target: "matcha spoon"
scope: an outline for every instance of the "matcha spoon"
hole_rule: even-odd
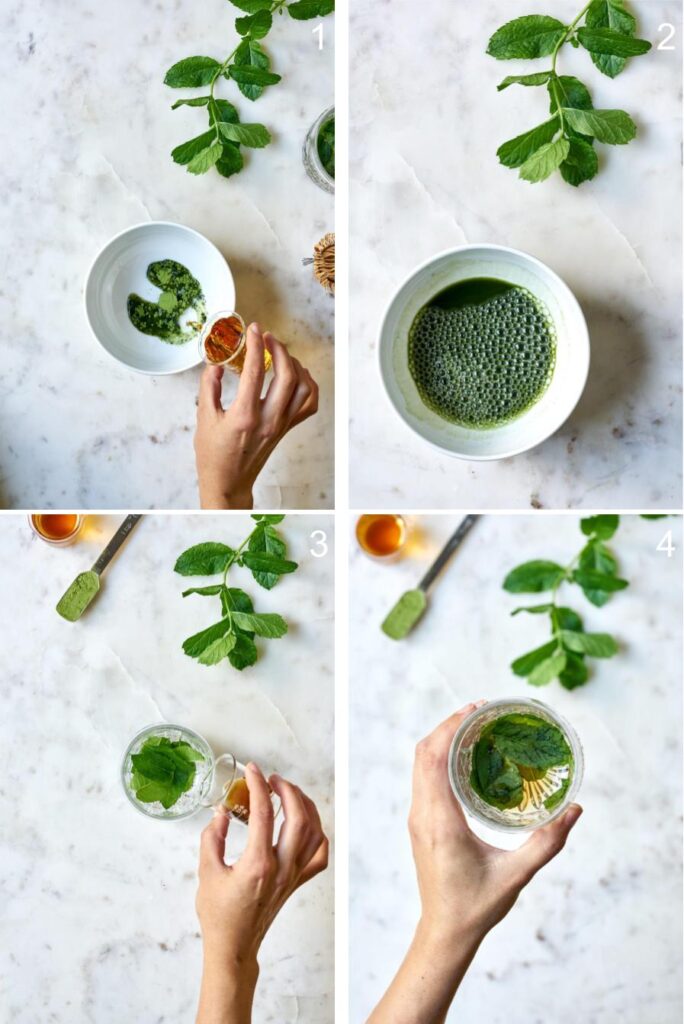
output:
[[[100,576],[141,518],[139,515],[128,515],[107,545],[90,570],[78,575],[61,598],[56,607],[57,612],[65,619],[72,622],[77,621],[82,615],[100,590]]]
[[[427,607],[427,592],[452,556],[479,516],[470,514],[465,517],[419,583],[417,588],[404,593],[387,616],[381,626],[383,632],[389,637],[395,640],[403,639],[411,632],[424,613]]]

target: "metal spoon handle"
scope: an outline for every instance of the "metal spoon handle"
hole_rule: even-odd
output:
[[[95,572],[99,575],[106,567],[128,537],[135,526],[142,517],[140,514],[130,514],[125,519],[91,568]]]
[[[454,553],[479,516],[470,514],[465,517],[428,570],[419,584],[419,588],[426,592]]]

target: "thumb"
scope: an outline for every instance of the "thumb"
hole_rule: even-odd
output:
[[[229,822],[229,815],[220,809],[215,812],[211,821],[203,830],[201,835],[199,868],[200,874],[218,867],[224,867],[225,846]]]
[[[519,870],[525,885],[546,864],[552,860],[564,847],[570,832],[583,812],[582,806],[572,803],[568,808],[559,818],[535,831],[531,837],[516,851],[512,855],[512,859]]]
[[[206,365],[201,375],[198,402],[198,414],[201,415],[207,412],[222,412],[223,410],[221,402],[223,367],[210,365]]]

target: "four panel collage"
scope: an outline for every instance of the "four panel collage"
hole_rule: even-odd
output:
[[[5,56],[1,230],[5,255],[0,552],[2,575],[0,743],[7,777],[0,791],[0,1024],[481,1024],[682,1024],[684,903],[683,221],[683,0],[404,0],[158,0],[9,1],[0,15]]]

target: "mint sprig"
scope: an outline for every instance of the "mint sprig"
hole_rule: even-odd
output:
[[[257,523],[246,539],[236,548],[217,542],[205,542],[189,548],[178,557],[174,568],[182,577],[223,575],[220,583],[186,589],[181,596],[197,595],[221,598],[221,619],[183,642],[183,651],[203,665],[214,665],[227,658],[231,665],[240,671],[256,662],[258,658],[255,636],[271,639],[282,638],[288,631],[287,621],[278,613],[256,613],[252,600],[244,590],[228,586],[228,573],[234,565],[250,569],[255,582],[266,589],[272,589],[282,576],[294,572],[298,565],[286,557],[287,551],[285,540],[275,528],[285,517],[279,514],[256,514],[251,517]]]
[[[229,177],[243,170],[244,162],[241,148],[264,148],[273,140],[270,131],[261,123],[243,123],[236,108],[226,100],[216,97],[216,89],[221,79],[234,82],[243,96],[252,101],[258,99],[266,88],[281,82],[281,76],[271,70],[271,59],[260,43],[271,32],[275,14],[281,15],[286,11],[291,18],[298,21],[324,17],[334,11],[334,0],[236,0],[230,0],[244,14],[235,19],[235,30],[241,40],[223,61],[207,56],[191,56],[178,61],[165,73],[164,84],[175,89],[189,89],[209,87],[208,95],[179,99],[172,106],[173,110],[186,106],[207,108],[209,130],[174,148],[171,154],[173,160],[192,174],[204,174],[214,167],[223,177]]]
[[[166,737],[152,736],[147,738],[138,753],[131,756],[132,773],[131,786],[137,799],[143,803],[159,802],[167,810],[177,802],[181,795],[191,789],[194,782],[196,771],[196,763],[203,760],[203,755],[185,741],[171,741]]]
[[[613,537],[619,526],[619,515],[605,514],[583,518],[579,523],[586,540],[584,546],[568,565],[562,566],[553,561],[535,560],[521,564],[508,573],[502,586],[511,594],[550,592],[550,600],[544,603],[516,608],[511,614],[548,615],[552,637],[550,641],[516,658],[511,665],[513,672],[535,686],[547,685],[556,677],[566,689],[572,690],[587,682],[589,674],[586,658],[610,658],[618,652],[618,643],[608,633],[586,633],[580,615],[572,609],[557,603],[557,592],[563,583],[578,585],[587,599],[598,608],[604,606],[615,593],[626,588],[629,583],[618,576],[617,560],[604,542]]]
[[[575,77],[560,75],[557,69],[559,55],[564,44],[585,48],[599,71],[612,79],[623,71],[629,58],[646,53],[652,48],[649,41],[635,38],[636,20],[626,7],[625,0],[591,0],[568,26],[554,17],[542,15],[523,16],[505,24],[495,32],[489,41],[487,53],[498,60],[551,58],[551,68],[540,72],[506,77],[497,87],[500,92],[512,85],[531,87],[545,86],[549,94],[551,119],[500,146],[496,154],[504,166],[518,169],[521,178],[530,182],[544,181],[558,169],[565,181],[575,187],[595,177],[599,169],[598,156],[594,148],[594,141],[610,145],[625,145],[635,138],[637,130],[634,122],[627,112],[617,109],[595,109],[588,88]]]

